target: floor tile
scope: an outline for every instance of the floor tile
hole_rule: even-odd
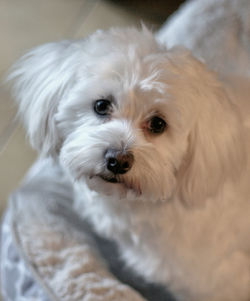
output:
[[[89,14],[88,16],[81,25],[75,35],[77,38],[84,37],[90,34],[98,29],[107,29],[114,26],[121,26],[119,27],[127,26],[131,26],[133,25],[140,26],[140,19],[134,15],[131,14],[125,10],[118,6],[110,4],[109,2],[101,1],[96,4],[96,5]]]
[[[88,10],[97,1],[81,0],[10,0],[0,0],[0,27],[1,45],[0,54],[1,58],[0,69],[0,73],[5,72],[11,63],[28,49],[35,46],[46,42],[58,40],[66,38],[72,38],[72,35],[85,14],[85,9]]]
[[[2,137],[7,134],[9,125],[12,124],[16,114],[16,107],[14,103],[11,99],[9,92],[7,91],[5,87],[1,86],[0,87],[0,142]],[[0,144],[0,151],[1,149],[1,142]]]
[[[27,140],[26,139],[24,131],[21,126],[18,126],[10,138],[8,142],[0,154],[0,210],[2,211],[6,203],[9,194],[17,188],[20,182],[23,178],[28,169],[36,157],[36,153],[31,149]]]

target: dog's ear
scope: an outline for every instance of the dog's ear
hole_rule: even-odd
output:
[[[39,47],[32,50],[23,57],[14,65],[9,74],[8,80],[13,81],[13,95],[18,104],[20,117],[23,119],[32,147],[39,151],[42,155],[54,155],[58,150],[60,144],[60,140],[55,121],[55,114],[60,100],[64,97],[67,90],[74,78],[72,64],[72,56],[69,55],[71,42],[67,41],[63,41],[58,43],[50,43]]]
[[[188,150],[178,175],[179,191],[182,199],[189,205],[196,205],[201,204],[207,199],[217,194],[225,181],[229,179],[233,180],[237,180],[244,169],[245,159],[245,142],[243,136],[243,130],[240,118],[236,108],[232,103],[222,88],[218,84],[201,91],[196,95],[199,95],[201,105],[189,136],[188,146]]]

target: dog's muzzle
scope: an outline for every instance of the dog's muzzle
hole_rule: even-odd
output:
[[[134,161],[134,157],[132,153],[127,151],[122,150],[108,149],[105,154],[104,156],[105,158],[106,168],[110,171],[115,175],[124,174],[130,170],[132,166]]]

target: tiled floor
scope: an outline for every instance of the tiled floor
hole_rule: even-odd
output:
[[[134,13],[116,5],[114,1],[92,0],[0,0],[0,34],[1,38],[0,57],[0,76],[3,80],[8,69],[13,62],[28,49],[46,42],[68,38],[83,37],[99,28],[107,28],[111,26],[123,26],[136,24],[140,24],[140,18]],[[26,140],[24,131],[20,125],[15,119],[16,109],[11,99],[10,94],[5,85],[1,84],[0,87],[0,212],[2,212],[9,194],[17,187],[27,170],[35,159],[37,154],[30,147]]]

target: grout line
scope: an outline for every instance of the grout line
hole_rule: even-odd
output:
[[[75,38],[81,26],[86,20],[91,12],[95,9],[95,7],[99,4],[100,0],[85,0],[80,9],[79,10],[78,16],[75,17],[79,20],[78,21],[74,26],[73,25],[70,31],[71,36],[72,36]]]
[[[3,133],[0,137],[0,156],[2,155],[14,133],[18,126],[18,122],[15,120],[9,124],[3,132]]]

